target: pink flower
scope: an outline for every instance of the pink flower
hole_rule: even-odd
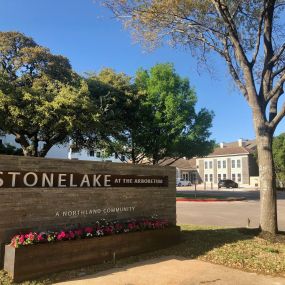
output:
[[[39,234],[38,237],[37,237],[39,242],[46,240],[45,239],[43,236],[43,234]]]
[[[25,238],[24,235],[21,235],[19,238],[19,244],[23,244],[25,242]]]
[[[36,234],[34,233],[30,233],[29,232],[28,237],[30,241],[34,241],[35,237]]]
[[[61,240],[65,238],[66,237],[66,233],[63,231],[61,232],[57,235],[57,240]]]

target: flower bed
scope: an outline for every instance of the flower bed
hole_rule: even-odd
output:
[[[10,245],[16,248],[22,246],[31,245],[39,243],[45,243],[61,241],[67,240],[71,240],[91,238],[124,233],[157,229],[162,229],[168,226],[168,221],[154,218],[144,218],[138,220],[116,221],[107,222],[106,220],[97,221],[92,225],[83,227],[79,226],[74,226],[69,229],[54,231],[49,230],[42,232],[33,232],[21,234],[14,236],[11,241]]]
[[[61,231],[46,232],[44,236],[42,233],[33,233],[17,235],[13,239],[13,244],[5,246],[5,255],[4,268],[15,281],[19,282],[42,276],[46,274],[90,265],[151,251],[169,246],[178,242],[180,238],[180,227],[168,227],[167,221],[144,219],[138,221],[118,222],[106,223],[102,224],[97,223],[92,226]],[[32,244],[34,246],[26,246]]]

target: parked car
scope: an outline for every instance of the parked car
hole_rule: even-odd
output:
[[[224,180],[220,180],[218,183],[218,188],[224,187],[227,188],[238,188],[238,184],[232,180],[228,179]]]
[[[180,186],[178,187],[183,186],[190,186],[192,185],[191,181],[186,180],[182,178],[178,178],[177,180],[176,178],[176,186]]]

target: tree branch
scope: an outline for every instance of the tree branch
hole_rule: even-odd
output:
[[[273,59],[274,53],[272,43],[272,32],[273,16],[274,10],[275,0],[271,0],[269,1],[265,0],[264,3],[265,3],[264,10],[265,14],[264,15],[264,28],[263,32],[264,52],[264,62],[262,74],[260,90],[259,94],[264,100],[265,103],[266,101],[266,94],[268,94],[272,88],[273,81],[272,80],[272,71],[274,66],[271,62],[272,57]]]
[[[285,71],[285,63],[284,66],[275,71],[272,75],[272,79],[273,79],[277,76],[284,71]]]
[[[251,63],[252,67],[256,62],[260,47],[260,42],[261,38],[262,28],[264,17],[265,11],[263,10],[261,14],[260,14],[258,27],[257,38],[256,42],[255,49],[252,59]]]
[[[229,70],[233,78],[243,94],[247,101],[248,99],[248,95],[246,87],[244,85],[239,77],[238,73],[234,67],[233,64],[232,60],[230,56],[228,45],[225,39],[223,43],[224,45],[224,56],[226,60]]]
[[[56,144],[60,142],[62,142],[63,139],[66,138],[66,134],[64,133],[59,134],[55,135],[49,139],[46,139],[46,140],[42,148],[38,153],[38,156],[41,157],[45,157],[48,152],[51,148],[52,147]]]
[[[273,65],[277,64],[276,63],[282,55],[285,50],[285,43],[283,43],[283,44],[271,59],[269,62],[269,64]]]
[[[269,102],[276,94],[280,92],[280,91],[283,87],[283,85],[285,81],[285,75],[284,73],[273,89],[267,94],[266,99],[265,97],[266,102]]]
[[[285,103],[284,103],[280,111],[279,112],[270,123],[269,126],[273,131],[274,131],[280,121],[284,118],[285,114]]]
[[[281,95],[277,93],[270,101],[269,119],[269,123],[270,122],[276,117],[277,113],[277,108],[278,100]],[[279,91],[282,93],[283,93],[283,90]]]

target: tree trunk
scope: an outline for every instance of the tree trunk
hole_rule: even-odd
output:
[[[23,155],[26,156],[32,156],[30,151],[29,148],[27,148],[22,145],[21,146],[23,151]]]
[[[272,151],[272,145],[273,135],[271,132],[265,131],[264,133],[260,132],[260,127],[258,133],[256,137],[257,142],[258,158],[259,169],[260,185],[260,226],[261,230],[265,232],[269,232],[272,234],[276,234],[278,230],[277,221],[277,214],[276,191],[276,181],[274,167]]]
[[[28,141],[25,137],[24,135],[16,133],[14,133],[15,137],[15,142],[20,144],[23,151],[23,155],[26,156],[32,156],[29,142]]]
[[[37,135],[34,135],[31,139],[31,156],[38,157],[38,140]]]
[[[131,152],[132,164],[136,164],[135,148],[135,147],[133,139],[130,140],[132,140],[131,143]],[[132,137],[132,132],[131,135]]]
[[[50,141],[46,141],[43,146],[41,150],[38,152],[38,156],[41,157],[45,157],[46,155],[49,151],[53,145]]]

